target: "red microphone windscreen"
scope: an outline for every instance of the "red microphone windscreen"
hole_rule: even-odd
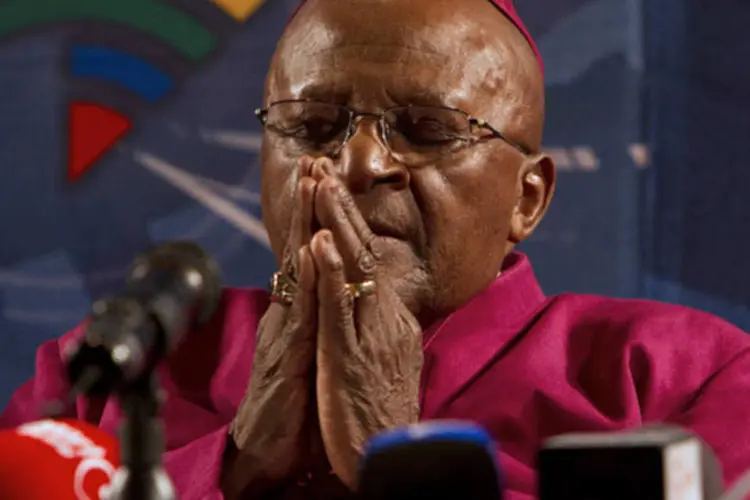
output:
[[[119,464],[119,444],[115,438],[90,424],[75,420],[49,420],[31,422],[12,429],[0,432],[0,497],[4,500],[98,500],[106,497]]]

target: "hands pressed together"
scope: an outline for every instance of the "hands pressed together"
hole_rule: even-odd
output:
[[[237,452],[228,472],[230,477],[229,498],[247,487],[262,489],[313,470],[328,473],[328,465],[349,489],[356,490],[357,470],[364,442],[380,431],[419,420],[419,383],[422,365],[422,337],[419,323],[396,294],[393,286],[379,269],[379,237],[372,233],[345,186],[332,174],[333,164],[328,158],[300,160],[295,212],[280,271],[293,281],[288,295],[272,302],[258,328],[254,362],[249,386],[231,429]],[[353,286],[367,282],[372,287],[355,297]]]

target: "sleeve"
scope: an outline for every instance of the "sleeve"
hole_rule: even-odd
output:
[[[23,423],[42,417],[43,405],[48,402],[62,399],[68,394],[69,388],[66,380],[61,347],[63,340],[75,336],[78,328],[66,335],[63,339],[47,341],[38,348],[35,360],[35,375],[18,389],[12,396],[5,410],[0,416],[0,429],[14,427]],[[72,411],[64,416],[72,418],[83,418],[86,416],[77,414],[78,409]]]
[[[723,468],[725,482],[728,486],[744,472],[750,468],[750,400],[750,347],[737,355],[710,377],[706,381],[690,404],[674,418],[669,420],[690,429],[703,438],[716,454]]]
[[[221,472],[228,438],[229,426],[226,425],[179,448],[168,451],[164,457],[164,465],[170,477],[181,493],[180,498],[187,500],[191,499],[200,500],[224,500],[224,496],[221,490]]]

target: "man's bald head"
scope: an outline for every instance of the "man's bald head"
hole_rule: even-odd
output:
[[[539,65],[543,70],[543,65],[539,51],[530,33],[523,23],[515,7],[514,0],[488,0],[494,5],[510,19],[524,35],[531,46],[538,60]],[[292,19],[295,15],[306,2],[306,0],[301,0],[298,9],[292,15]]]
[[[381,52],[380,58],[387,57],[383,45],[391,44],[393,48],[401,41],[418,46],[390,52],[403,60],[402,71],[409,72],[409,51],[429,54],[435,65],[470,66],[455,72],[463,81],[456,81],[463,99],[470,99],[472,91],[480,89],[497,99],[494,103],[481,104],[499,113],[504,121],[513,121],[513,132],[524,136],[518,140],[535,152],[541,145],[544,109],[544,90],[540,61],[524,32],[498,9],[493,0],[351,0],[344,2],[333,0],[305,0],[289,25],[279,45],[269,77],[267,90],[271,93],[278,78],[284,79],[288,70],[304,70],[304,62],[312,52],[344,44],[350,47],[349,52]],[[347,71],[342,58],[331,60],[329,71]],[[418,30],[422,36],[414,37]],[[489,121],[491,116],[481,116]]]

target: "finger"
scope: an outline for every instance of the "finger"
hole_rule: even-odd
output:
[[[317,274],[311,252],[309,246],[305,245],[298,252],[299,272],[298,281],[298,285],[292,309],[294,318],[293,323],[294,336],[296,341],[302,341],[309,340],[312,336],[315,329],[316,319],[316,302],[315,297],[317,282]]]
[[[340,252],[345,264],[345,277],[354,283],[374,277],[376,262],[369,249],[370,239],[362,240],[362,235],[369,238],[367,232],[356,230],[342,203],[344,189],[338,181],[331,177],[326,177],[319,183],[316,193],[315,208],[317,217],[322,227],[330,230],[333,234],[336,245]]]
[[[300,298],[304,301],[310,300],[313,297],[317,290],[317,272],[311,251],[309,245],[305,245],[298,251],[298,257],[300,264],[300,269],[298,285],[300,292],[307,292]]]
[[[317,183],[310,177],[305,177],[299,180],[298,191],[298,205],[297,209],[298,215],[296,232],[297,230],[298,245],[297,249],[309,244],[312,238],[314,221],[315,221],[314,211],[315,195],[317,187]]]
[[[297,245],[294,249],[295,252],[303,245],[308,245],[312,234],[312,204],[314,200],[314,193],[316,182],[311,178],[312,167],[314,160],[312,157],[305,155],[298,161],[297,183],[295,196],[296,208],[294,220],[296,226],[293,226],[297,232]]]
[[[340,350],[342,346],[351,350],[356,344],[356,333],[353,321],[353,312],[354,302],[347,290],[343,259],[336,247],[332,233],[328,230],[322,230],[314,234],[311,245],[311,252],[318,272],[317,289],[318,311],[318,350],[334,354],[336,350]]]
[[[299,267],[297,279],[297,285],[291,305],[286,305],[279,302],[271,302],[268,309],[269,314],[264,315],[263,320],[265,328],[259,330],[275,332],[284,332],[282,342],[292,345],[314,338],[314,332],[316,321],[316,311],[317,307],[315,296],[317,289],[317,274],[309,245],[305,245],[298,250],[296,259]]]
[[[341,194],[340,198],[341,204],[360,238],[365,241],[372,239],[374,235],[358,209],[348,190],[347,191],[335,175],[333,161],[329,158],[323,157],[315,160],[312,164],[310,174],[317,183],[325,182],[336,182],[341,188]]]
[[[318,182],[322,181],[325,177],[335,177],[335,167],[332,160],[327,157],[321,157],[316,159],[311,163],[310,170],[310,176]]]
[[[299,177],[296,188],[295,197],[295,207],[292,214],[292,220],[282,263],[282,271],[296,279],[298,271],[297,252],[303,246],[309,244],[313,232],[314,216],[314,202],[316,187],[315,181],[309,176],[313,159],[304,156],[299,163]]]
[[[380,296],[379,291],[376,287],[375,292],[360,295],[356,300],[353,321],[357,332],[366,332],[371,330],[373,326],[379,322],[381,311],[379,300]],[[376,282],[376,286],[380,286],[380,282]],[[375,339],[369,339],[372,341]]]
[[[370,253],[377,259],[378,257],[374,243],[376,239],[376,236],[364,218],[361,212],[357,206],[349,190],[339,183],[340,187],[338,195],[339,204],[354,231],[359,239]]]
[[[295,183],[293,195],[294,199],[294,206],[299,208],[300,202],[300,189],[299,189],[301,180],[310,176],[312,164],[314,160],[308,156],[304,156],[297,162],[297,175],[295,179]],[[286,243],[290,243],[294,238],[296,234],[292,232],[299,226],[299,214],[301,213],[297,210],[292,212],[292,218],[290,226],[290,233]],[[294,246],[291,243],[289,247]]]
[[[362,215],[355,203],[348,189],[339,189],[339,197],[341,210],[345,213],[348,225],[356,235],[362,246],[357,263],[358,274],[355,278],[356,282],[361,282],[367,280],[376,280],[378,262],[379,258],[378,247],[376,237]],[[360,296],[356,302],[354,323],[356,331],[361,332],[365,331],[372,321],[376,319],[380,313],[379,303],[380,291],[377,287],[382,286],[382,280],[376,282],[376,288],[374,292]]]
[[[313,369],[316,344],[315,332],[316,328],[317,305],[315,296],[317,280],[315,266],[308,246],[304,246],[297,252],[298,269],[298,285],[293,302],[289,307],[288,316],[281,333],[283,338],[278,340],[285,352],[280,368],[284,371],[285,375],[292,377],[305,377]]]
[[[307,155],[303,155],[298,161],[298,180],[304,177],[311,176],[311,171],[315,158],[311,156]]]

